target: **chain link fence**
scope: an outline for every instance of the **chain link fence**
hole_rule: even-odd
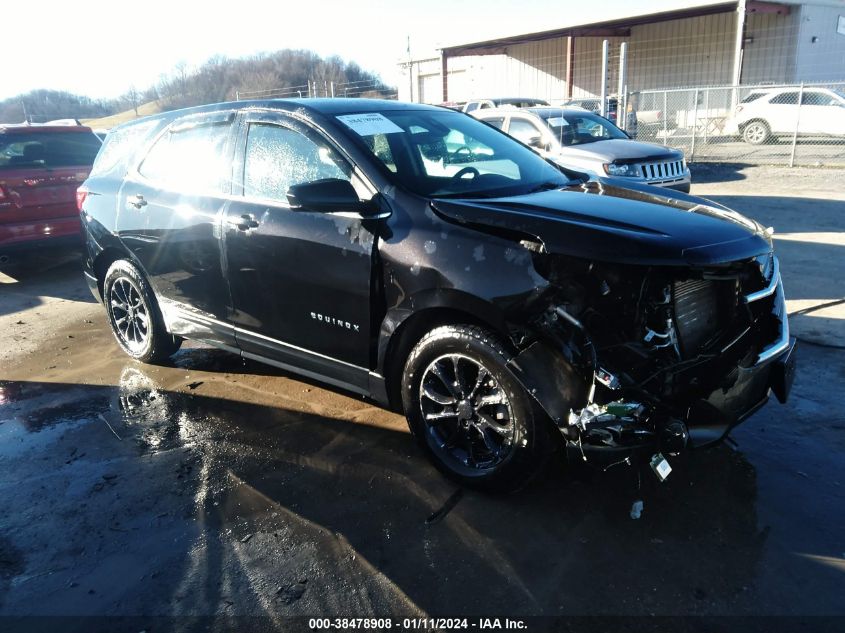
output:
[[[633,127],[632,120],[636,119],[635,129],[627,130],[639,140],[656,142],[684,150],[689,161],[742,162],[796,166],[828,166],[845,167],[845,83],[820,84],[749,85],[637,91],[626,95],[628,110],[637,116],[628,116],[628,128]]]
[[[338,83],[326,80],[320,81],[314,80],[302,85],[273,89],[246,91],[237,91],[236,100],[288,98],[335,98],[340,97],[349,98],[358,97],[396,100],[398,96],[396,89],[386,89],[382,83],[374,80],[366,80]]]

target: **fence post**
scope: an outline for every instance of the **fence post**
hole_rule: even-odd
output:
[[[600,97],[601,99],[600,110],[599,114],[603,117],[607,117],[607,80],[609,56],[609,41],[604,39],[602,47],[601,85]]]
[[[334,98],[335,96],[335,86],[334,82],[331,82],[331,98]]]
[[[705,117],[710,117],[709,100],[709,90],[705,90],[704,103]],[[705,128],[703,138],[703,142],[706,146],[708,143],[708,130],[706,126]]]
[[[789,164],[790,169],[794,167],[797,139],[800,121],[801,107],[803,99],[804,82],[801,82],[798,97],[797,109],[795,126],[793,135],[791,152]]]
[[[699,89],[696,87],[694,95],[694,103],[693,116],[692,133],[691,146],[689,162],[693,162],[695,154],[695,148],[696,132],[698,125],[698,105]],[[705,111],[705,122],[707,118],[707,114]]]
[[[668,145],[668,96],[666,91],[664,89],[664,106],[663,110],[664,114],[664,145]]]
[[[627,61],[627,43],[623,42],[620,46],[620,52],[618,78],[617,101],[617,125],[626,132],[628,127],[625,93],[626,89]]]

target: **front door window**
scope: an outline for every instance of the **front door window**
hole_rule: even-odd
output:
[[[291,186],[329,178],[351,180],[351,169],[331,147],[290,128],[272,124],[256,123],[250,125],[245,155],[244,174],[244,196],[286,202],[286,193]]]

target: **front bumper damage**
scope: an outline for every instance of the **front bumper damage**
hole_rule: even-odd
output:
[[[511,361],[510,366],[540,406],[557,425],[574,457],[602,466],[663,453],[676,454],[684,450],[714,445],[727,437],[731,430],[761,408],[772,394],[782,403],[786,403],[793,381],[796,359],[796,340],[790,336],[783,286],[775,257],[773,267],[765,287],[740,297],[739,303],[758,311],[771,311],[721,349],[725,357],[733,345],[742,348],[741,359],[727,367],[721,357],[699,372],[718,385],[689,398],[663,399],[633,388],[622,372],[616,373],[603,369],[605,359],[594,355],[593,383],[577,390],[571,365],[541,343],[533,343]],[[764,322],[766,326],[764,338],[749,329]],[[570,317],[571,321],[587,336],[586,328]]]

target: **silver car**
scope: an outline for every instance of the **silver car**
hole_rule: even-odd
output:
[[[656,144],[635,141],[609,121],[591,112],[578,108],[535,107],[516,110],[501,108],[476,111],[471,115],[500,129],[529,146],[545,157],[565,167],[603,177],[619,177],[627,180],[689,192],[690,186],[690,173],[682,151]]]

